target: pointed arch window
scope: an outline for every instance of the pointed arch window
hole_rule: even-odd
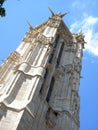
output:
[[[51,54],[49,59],[49,63],[52,63],[53,58],[55,51],[56,48],[59,40],[59,36],[58,34],[55,40],[55,42],[52,53]]]
[[[56,67],[58,67],[59,66],[61,57],[63,52],[64,46],[64,42],[63,42],[60,49],[57,60]]]
[[[48,69],[46,67],[46,71],[44,75],[44,79],[42,85],[41,86],[40,93],[42,93],[45,81],[47,77],[48,73]]]
[[[49,88],[48,93],[46,99],[47,102],[49,102],[52,92],[55,80],[55,79],[56,78],[52,77]]]

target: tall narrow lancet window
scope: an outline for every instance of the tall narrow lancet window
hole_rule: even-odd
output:
[[[44,84],[46,80],[48,73],[48,69],[46,67],[46,73],[45,71],[43,82],[41,86],[40,93],[42,93]]]
[[[51,54],[49,59],[49,63],[51,63],[52,62],[55,51],[56,48],[59,40],[59,36],[58,34],[55,40],[55,43],[53,47],[53,50]]]
[[[46,99],[47,102],[49,102],[52,92],[55,80],[53,76],[51,80],[51,81],[48,92]]]
[[[60,63],[60,61],[64,47],[64,42],[63,42],[60,49],[57,60],[56,67],[58,67]]]
[[[55,41],[54,48],[56,48],[59,40],[59,35],[57,35]]]

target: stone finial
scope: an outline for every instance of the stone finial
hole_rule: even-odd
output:
[[[27,23],[30,29],[33,29],[32,25],[27,21]]]
[[[52,15],[52,17],[55,16],[54,12],[49,8],[50,11]]]
[[[62,14],[60,12],[57,14],[56,14],[52,11],[53,10],[49,8],[50,11],[52,15],[52,17],[55,16],[61,17],[62,18],[70,12],[64,12],[66,13]]]
[[[62,18],[63,17],[69,13],[70,12],[66,12],[63,14],[59,13],[58,15]]]
[[[81,29],[77,35],[77,37],[80,37],[84,39],[85,36],[82,30]]]

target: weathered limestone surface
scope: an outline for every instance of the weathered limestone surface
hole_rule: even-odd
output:
[[[80,81],[81,63],[83,53],[84,43],[85,43],[83,34],[81,32],[77,34],[72,34],[62,20],[64,14],[58,13],[60,14],[55,14],[50,10],[53,16],[44,23],[34,28],[30,26],[30,30],[26,34],[19,47],[15,51],[11,53],[8,57],[3,63],[0,68],[0,130],[59,130],[79,130],[80,125],[79,120],[80,98],[78,93]]]

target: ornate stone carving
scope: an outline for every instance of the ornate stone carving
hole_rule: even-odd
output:
[[[80,59],[76,58],[74,60],[74,70],[79,73],[80,73],[81,69],[82,68]]]
[[[66,111],[68,110],[64,111],[65,114],[70,118],[71,118],[71,113],[72,115],[71,111]]]
[[[38,40],[37,38],[38,42],[40,42],[42,44],[47,45],[48,44],[52,45],[53,41],[52,43],[53,38],[52,37],[48,38],[43,35],[39,35]]]
[[[56,19],[50,18],[47,24],[47,26],[54,27],[54,28],[58,28],[60,24],[60,20],[56,20],[58,21],[54,20]]]
[[[82,32],[78,32],[80,33],[76,34],[76,39],[80,42],[84,42],[84,37],[85,37],[83,33]]]
[[[68,65],[58,67],[56,70],[54,76],[55,74],[55,77],[59,79],[60,78],[66,74],[72,74],[73,72],[73,65],[72,64],[68,64]]]
[[[82,32],[77,33],[79,34],[75,34],[75,38],[76,38],[78,44],[82,44],[83,49],[84,47],[85,42],[86,43],[84,39],[85,36],[84,35]]]
[[[66,44],[65,49],[65,51],[72,52],[76,51],[75,50],[75,46],[72,44],[71,45]]]
[[[79,112],[80,106],[79,101],[80,103],[79,98],[77,91],[73,90],[72,91],[71,104],[71,106],[72,116],[76,118],[78,121]]]
[[[73,72],[73,65],[72,64],[68,64],[64,66],[62,66],[63,70],[65,73],[69,73],[72,74]]]
[[[27,32],[25,37],[24,37],[22,41],[26,42],[24,43],[31,42],[32,42],[33,39],[36,34],[36,32],[37,31],[31,30]]]
[[[17,51],[15,51],[11,53],[8,58],[9,59],[12,61],[16,61],[15,62],[20,60],[21,56],[20,55]]]
[[[50,17],[49,20],[47,24],[47,25],[51,27],[58,28],[59,27],[62,20],[62,16],[63,17],[67,14],[69,13],[67,12],[63,14],[62,14],[59,12],[58,14],[54,14],[54,12],[49,8],[50,11],[52,15],[51,19]]]
[[[79,73],[80,73],[81,69],[81,65],[77,64],[74,64],[74,70]]]
[[[34,27],[36,28],[31,29],[28,31],[23,39],[24,42],[32,42],[35,37],[36,39],[39,34],[40,31],[40,33],[44,30],[46,22],[40,26]],[[39,27],[40,27],[40,28],[39,29]]]
[[[59,79],[66,74],[65,73],[63,70],[63,67],[59,67],[55,69],[57,70],[55,71],[54,75],[56,79]]]

